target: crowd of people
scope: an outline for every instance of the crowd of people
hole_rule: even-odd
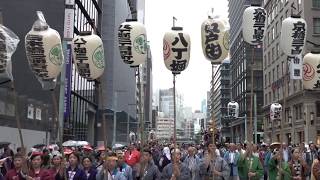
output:
[[[24,149],[18,148],[16,154],[9,147],[5,147],[3,153],[0,158],[0,165],[1,169],[0,180],[19,180],[23,179],[30,180],[51,180],[55,179],[60,180],[66,179],[71,180],[207,180],[211,179],[218,180],[307,180],[320,180],[320,154],[317,146],[311,142],[306,146],[303,142],[300,146],[288,146],[284,144],[237,144],[230,143],[221,145],[210,143],[206,145],[190,145],[184,144],[175,147],[173,144],[159,144],[154,142],[142,147],[133,143],[122,149],[112,150],[107,148],[101,147],[95,149],[90,146],[67,148],[59,151],[58,147],[51,148],[46,147],[34,148],[28,153],[24,153]]]

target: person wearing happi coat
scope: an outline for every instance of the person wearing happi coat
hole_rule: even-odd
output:
[[[254,156],[252,153],[252,146],[253,145],[249,144],[246,149],[245,153],[241,153],[238,163],[238,171],[240,180],[260,180],[264,173],[263,168],[260,161],[258,157]]]
[[[275,149],[273,153],[273,155],[269,162],[269,180],[291,180],[291,171],[287,161],[285,161],[282,155],[281,150]],[[281,162],[281,167],[280,165]]]

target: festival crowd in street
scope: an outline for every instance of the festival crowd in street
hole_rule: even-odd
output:
[[[291,146],[285,144],[275,143],[270,145],[263,143],[258,145],[254,144],[239,144],[227,143],[222,145],[218,144],[209,143],[205,145],[191,145],[183,144],[174,148],[174,144],[158,144],[156,141],[142,147],[133,143],[121,149],[114,150],[106,149],[102,146],[95,148],[95,149],[88,145],[80,147],[68,147],[59,152],[59,147],[46,146],[33,148],[25,155],[23,148],[18,148],[15,153],[9,146],[5,147],[3,153],[0,158],[0,165],[1,169],[0,180],[19,180],[23,179],[30,180],[61,180],[65,179],[72,180],[210,180],[291,180],[320,180],[320,154],[316,145],[310,141],[308,145],[303,144]]]

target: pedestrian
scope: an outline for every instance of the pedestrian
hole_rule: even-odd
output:
[[[96,180],[127,180],[125,176],[123,176],[123,174],[118,171],[117,166],[117,157],[115,153],[111,153],[107,158],[104,164],[102,169],[97,173]]]
[[[290,180],[291,178],[291,172],[289,167],[288,162],[284,161],[283,156],[281,156],[281,151],[278,150],[280,149],[275,149],[269,163],[269,180],[279,180],[277,179],[286,180]],[[280,164],[281,162],[281,166]]]
[[[117,163],[118,171],[128,180],[133,180],[132,172],[132,168],[127,164],[125,162],[124,154],[121,150],[117,152],[117,157],[118,159]]]
[[[22,180],[23,178],[21,174],[22,164],[23,166],[24,161],[24,157],[20,154],[15,154],[13,158],[14,166],[14,168],[10,169],[5,176],[5,179],[8,180]]]
[[[311,171],[312,173],[311,180],[320,180],[320,154],[318,151],[316,159],[314,160],[312,166]]]
[[[63,158],[62,160],[62,155],[61,153],[57,151],[53,151],[52,153],[51,168],[50,167],[49,171],[51,175],[51,176],[55,178],[59,172],[62,168],[62,164]]]
[[[195,155],[195,148],[191,146],[188,149],[188,154],[184,161],[184,162],[187,166],[191,174],[191,180],[200,180],[200,161],[199,157]]]
[[[132,166],[133,174],[133,178],[134,178],[139,175],[139,169],[138,171],[139,167],[140,157],[140,152],[139,152],[134,144],[130,144],[128,147],[128,149],[125,153],[125,161],[131,168]]]
[[[86,175],[86,180],[96,180],[96,176],[97,172],[96,168],[93,165],[93,161],[90,156],[84,156],[82,160],[82,163],[83,169]]]
[[[239,179],[238,170],[238,161],[240,157],[240,153],[236,151],[236,145],[234,143],[230,143],[229,148],[229,149],[225,154],[224,158],[228,164],[230,169],[230,175],[229,179],[232,180],[237,180]]]
[[[63,180],[65,179],[64,174],[68,180],[86,180],[86,175],[84,171],[79,167],[80,160],[80,156],[78,153],[74,152],[73,152],[69,155],[68,159],[69,163],[69,167],[67,169],[60,171],[58,175],[56,176],[56,180]],[[65,174],[64,173],[65,170]]]
[[[170,151],[169,147],[164,147],[163,150],[162,156],[159,161],[159,171],[162,172],[163,168],[170,163],[171,163],[171,158]]]
[[[245,153],[241,153],[240,156],[240,158],[238,162],[238,168],[239,176],[240,180],[258,180],[262,177],[263,173],[263,169],[261,164],[259,158],[253,155],[252,152],[252,146],[250,143],[246,146],[246,150]]]
[[[152,153],[150,149],[149,148],[145,148],[144,150],[143,148],[143,154],[141,163],[140,168],[141,168],[141,172],[140,174],[141,180],[159,180],[161,179],[160,172],[158,169],[158,168],[154,163],[152,156]]]
[[[229,179],[230,175],[230,170],[229,166],[225,160],[218,155],[217,156],[216,149],[216,145],[215,145],[211,143],[208,146],[207,152],[206,150],[204,158],[200,164],[200,176],[205,180],[209,180],[213,178],[213,175],[215,180],[220,180]]]
[[[172,149],[171,152],[172,157],[172,161],[166,166],[164,168],[162,172],[162,180],[191,180],[191,176],[190,172],[188,168],[185,164],[181,162],[181,151],[178,149]]]
[[[47,169],[41,168],[42,166],[43,161],[42,156],[42,152],[32,152],[31,155],[30,159],[31,161],[31,166],[30,170],[26,173],[27,172],[22,173],[22,177],[28,180],[52,180],[55,178],[53,177],[52,177],[50,173]]]
[[[4,177],[7,172],[8,171],[14,167],[12,159],[14,155],[13,151],[9,148],[9,146],[5,147],[4,148],[4,152],[1,156],[0,159],[4,160],[1,167],[0,168],[1,171],[0,174],[2,174]]]
[[[265,144],[263,146],[263,152],[261,152],[261,156],[260,160],[263,164],[264,174],[264,180],[268,180],[269,174],[269,162],[272,157],[272,153],[273,149],[271,149],[271,147],[269,145]]]
[[[301,148],[294,148],[292,154],[292,159],[289,163],[289,166],[291,171],[292,179],[295,180],[306,180],[306,178],[308,170],[308,166],[306,162],[303,158],[303,153],[301,150]]]

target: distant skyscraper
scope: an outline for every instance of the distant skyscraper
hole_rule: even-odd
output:
[[[173,88],[171,88],[169,89],[159,90],[159,111],[164,113],[164,117],[171,118],[175,117],[174,116],[174,112],[173,93]],[[176,112],[177,124],[177,128],[181,128],[182,123],[184,119],[183,110],[183,101],[184,103],[183,97],[180,93],[176,92]]]

